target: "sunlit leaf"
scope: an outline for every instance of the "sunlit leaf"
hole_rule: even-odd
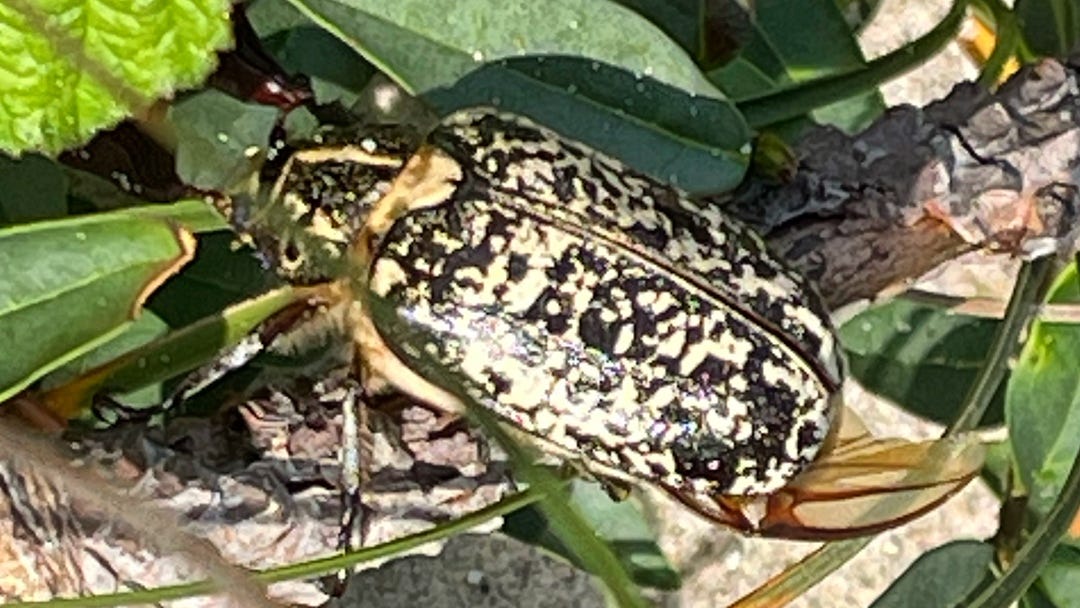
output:
[[[1080,325],[1060,322],[1040,321],[1033,325],[1024,349],[1013,371],[1006,395],[1006,416],[1015,457],[1025,484],[1031,494],[1031,505],[1043,514],[1056,499],[1068,474],[1080,444],[1080,374],[1077,370],[1077,354],[1080,350]],[[1053,303],[1080,303],[1080,288],[1074,263],[1056,279],[1046,301]]]
[[[97,131],[145,109],[152,102],[177,90],[200,83],[216,64],[215,52],[230,45],[229,0],[192,0],[185,2],[132,3],[113,0],[73,0],[65,2],[42,0],[7,0],[0,4],[0,88],[5,100],[0,106],[0,150],[16,153],[37,150],[52,154],[86,141]]]
[[[33,380],[113,338],[137,315],[146,296],[192,257],[194,238],[171,222],[124,212],[115,212],[12,227],[0,230],[0,342],[4,350],[0,360],[0,402],[28,385]]]
[[[1000,321],[952,313],[945,308],[898,298],[860,313],[840,327],[840,334],[852,375],[871,391],[887,398],[918,415],[947,425],[954,420],[973,381],[984,362]],[[999,424],[1003,418],[1004,389],[1002,385],[981,424]]]

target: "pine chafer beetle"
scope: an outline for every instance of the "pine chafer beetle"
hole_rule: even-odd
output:
[[[759,237],[715,208],[630,169],[615,160],[517,116],[482,109],[458,112],[442,120],[423,140],[402,129],[382,128],[336,135],[292,154],[268,179],[260,208],[226,208],[232,222],[294,281],[312,282],[350,268],[360,295],[350,314],[363,385],[370,393],[396,389],[445,412],[461,413],[461,403],[418,371],[420,353],[463,375],[468,393],[509,425],[533,436],[553,452],[577,460],[598,477],[657,485],[705,516],[748,533],[807,539],[837,538],[871,532],[917,517],[963,487],[982,465],[982,448],[972,440],[913,442],[872,438],[839,401],[844,367],[828,313],[812,285],[772,256]],[[405,322],[421,327],[429,342],[400,345],[369,314],[368,292],[385,299]]]

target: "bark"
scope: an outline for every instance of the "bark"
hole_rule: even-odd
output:
[[[874,295],[892,284],[913,280],[940,263],[977,247],[1019,252],[1030,240],[1049,236],[1068,244],[1075,229],[1078,197],[1077,184],[1080,113],[1076,67],[1048,60],[1021,71],[995,94],[987,94],[974,84],[959,84],[947,98],[922,109],[906,106],[893,107],[867,130],[851,137],[831,128],[819,128],[807,134],[794,149],[799,160],[798,172],[789,183],[751,182],[737,192],[728,209],[760,231],[777,253],[818,283],[822,295],[833,307]]]

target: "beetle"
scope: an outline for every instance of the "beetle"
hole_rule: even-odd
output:
[[[833,539],[865,534],[915,519],[963,487],[981,468],[984,448],[971,437],[920,442],[873,438],[842,402],[843,360],[828,313],[813,285],[770,253],[760,237],[719,210],[521,116],[480,108],[452,113],[423,136],[399,126],[336,132],[289,155],[282,166],[265,174],[258,206],[229,205],[224,210],[232,223],[290,280],[309,283],[346,273],[354,296],[348,315],[365,393],[399,391],[445,413],[460,415],[465,409],[452,392],[424,377],[426,359],[460,373],[466,393],[504,422],[533,437],[551,453],[573,459],[599,478],[659,486],[702,515],[746,533],[797,539]],[[405,323],[423,329],[422,341],[401,342],[370,313],[376,298],[388,304]]]

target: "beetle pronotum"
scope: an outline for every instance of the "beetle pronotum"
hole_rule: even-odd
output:
[[[863,534],[911,520],[962,488],[980,469],[984,450],[974,439],[915,442],[872,438],[840,401],[843,362],[825,309],[811,284],[771,255],[758,237],[721,213],[606,156],[519,117],[488,110],[468,110],[446,117],[421,143],[387,144],[377,136],[347,138],[334,145],[302,149],[290,157],[269,192],[269,207],[254,211],[228,209],[234,223],[271,257],[285,257],[284,274],[310,281],[324,272],[310,258],[350,268],[358,300],[351,306],[351,322],[365,391],[400,390],[442,412],[461,413],[461,403],[416,370],[420,353],[462,374],[469,394],[507,423],[537,438],[552,451],[578,460],[599,477],[658,485],[706,517],[752,534],[821,540]],[[432,339],[420,345],[396,343],[369,313],[369,292],[387,300],[406,322],[422,327]],[[276,212],[286,228],[267,228]]]

